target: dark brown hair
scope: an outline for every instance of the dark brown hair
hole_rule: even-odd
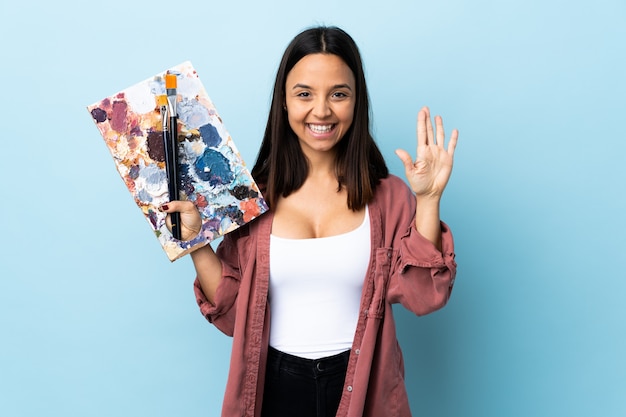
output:
[[[280,196],[286,197],[301,187],[308,174],[308,162],[293,131],[289,125],[287,115],[283,107],[286,95],[286,77],[299,60],[308,55],[320,53],[338,55],[352,71],[355,79],[355,103],[353,123],[337,145],[336,169],[339,187],[345,186],[348,194],[347,201],[348,207],[353,210],[360,210],[373,198],[375,188],[381,178],[387,177],[388,171],[385,161],[370,132],[370,111],[369,100],[361,57],[357,46],[353,39],[343,30],[335,27],[315,27],[304,31],[297,35],[286,48],[277,72],[266,129],[256,162],[252,170],[252,175],[261,186],[265,198],[270,206],[274,206]]]

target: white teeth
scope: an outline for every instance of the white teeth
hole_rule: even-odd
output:
[[[313,132],[323,134],[321,133],[326,133],[330,132],[333,126],[332,124],[330,125],[317,125],[309,124],[309,127]]]

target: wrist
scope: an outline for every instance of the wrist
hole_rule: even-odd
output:
[[[439,207],[441,199],[441,195],[416,195],[416,201],[418,206],[431,207]]]
[[[215,253],[209,242],[205,243],[207,244],[201,245],[200,245],[195,248],[189,253],[192,258],[194,261],[202,258],[208,256],[215,255]]]

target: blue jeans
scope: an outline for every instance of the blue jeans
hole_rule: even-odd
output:
[[[334,417],[338,408],[343,388],[350,351],[346,351],[337,355],[314,360],[294,356],[269,347],[262,410],[262,417]]]

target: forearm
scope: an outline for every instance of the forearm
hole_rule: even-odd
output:
[[[209,302],[214,303],[214,299],[216,291],[222,279],[222,265],[220,260],[210,245],[210,243],[192,252],[191,255],[200,285],[202,290]]]
[[[440,251],[442,250],[441,239],[440,206],[440,197],[417,197],[415,224],[417,230],[421,235],[434,244],[436,248]]]

